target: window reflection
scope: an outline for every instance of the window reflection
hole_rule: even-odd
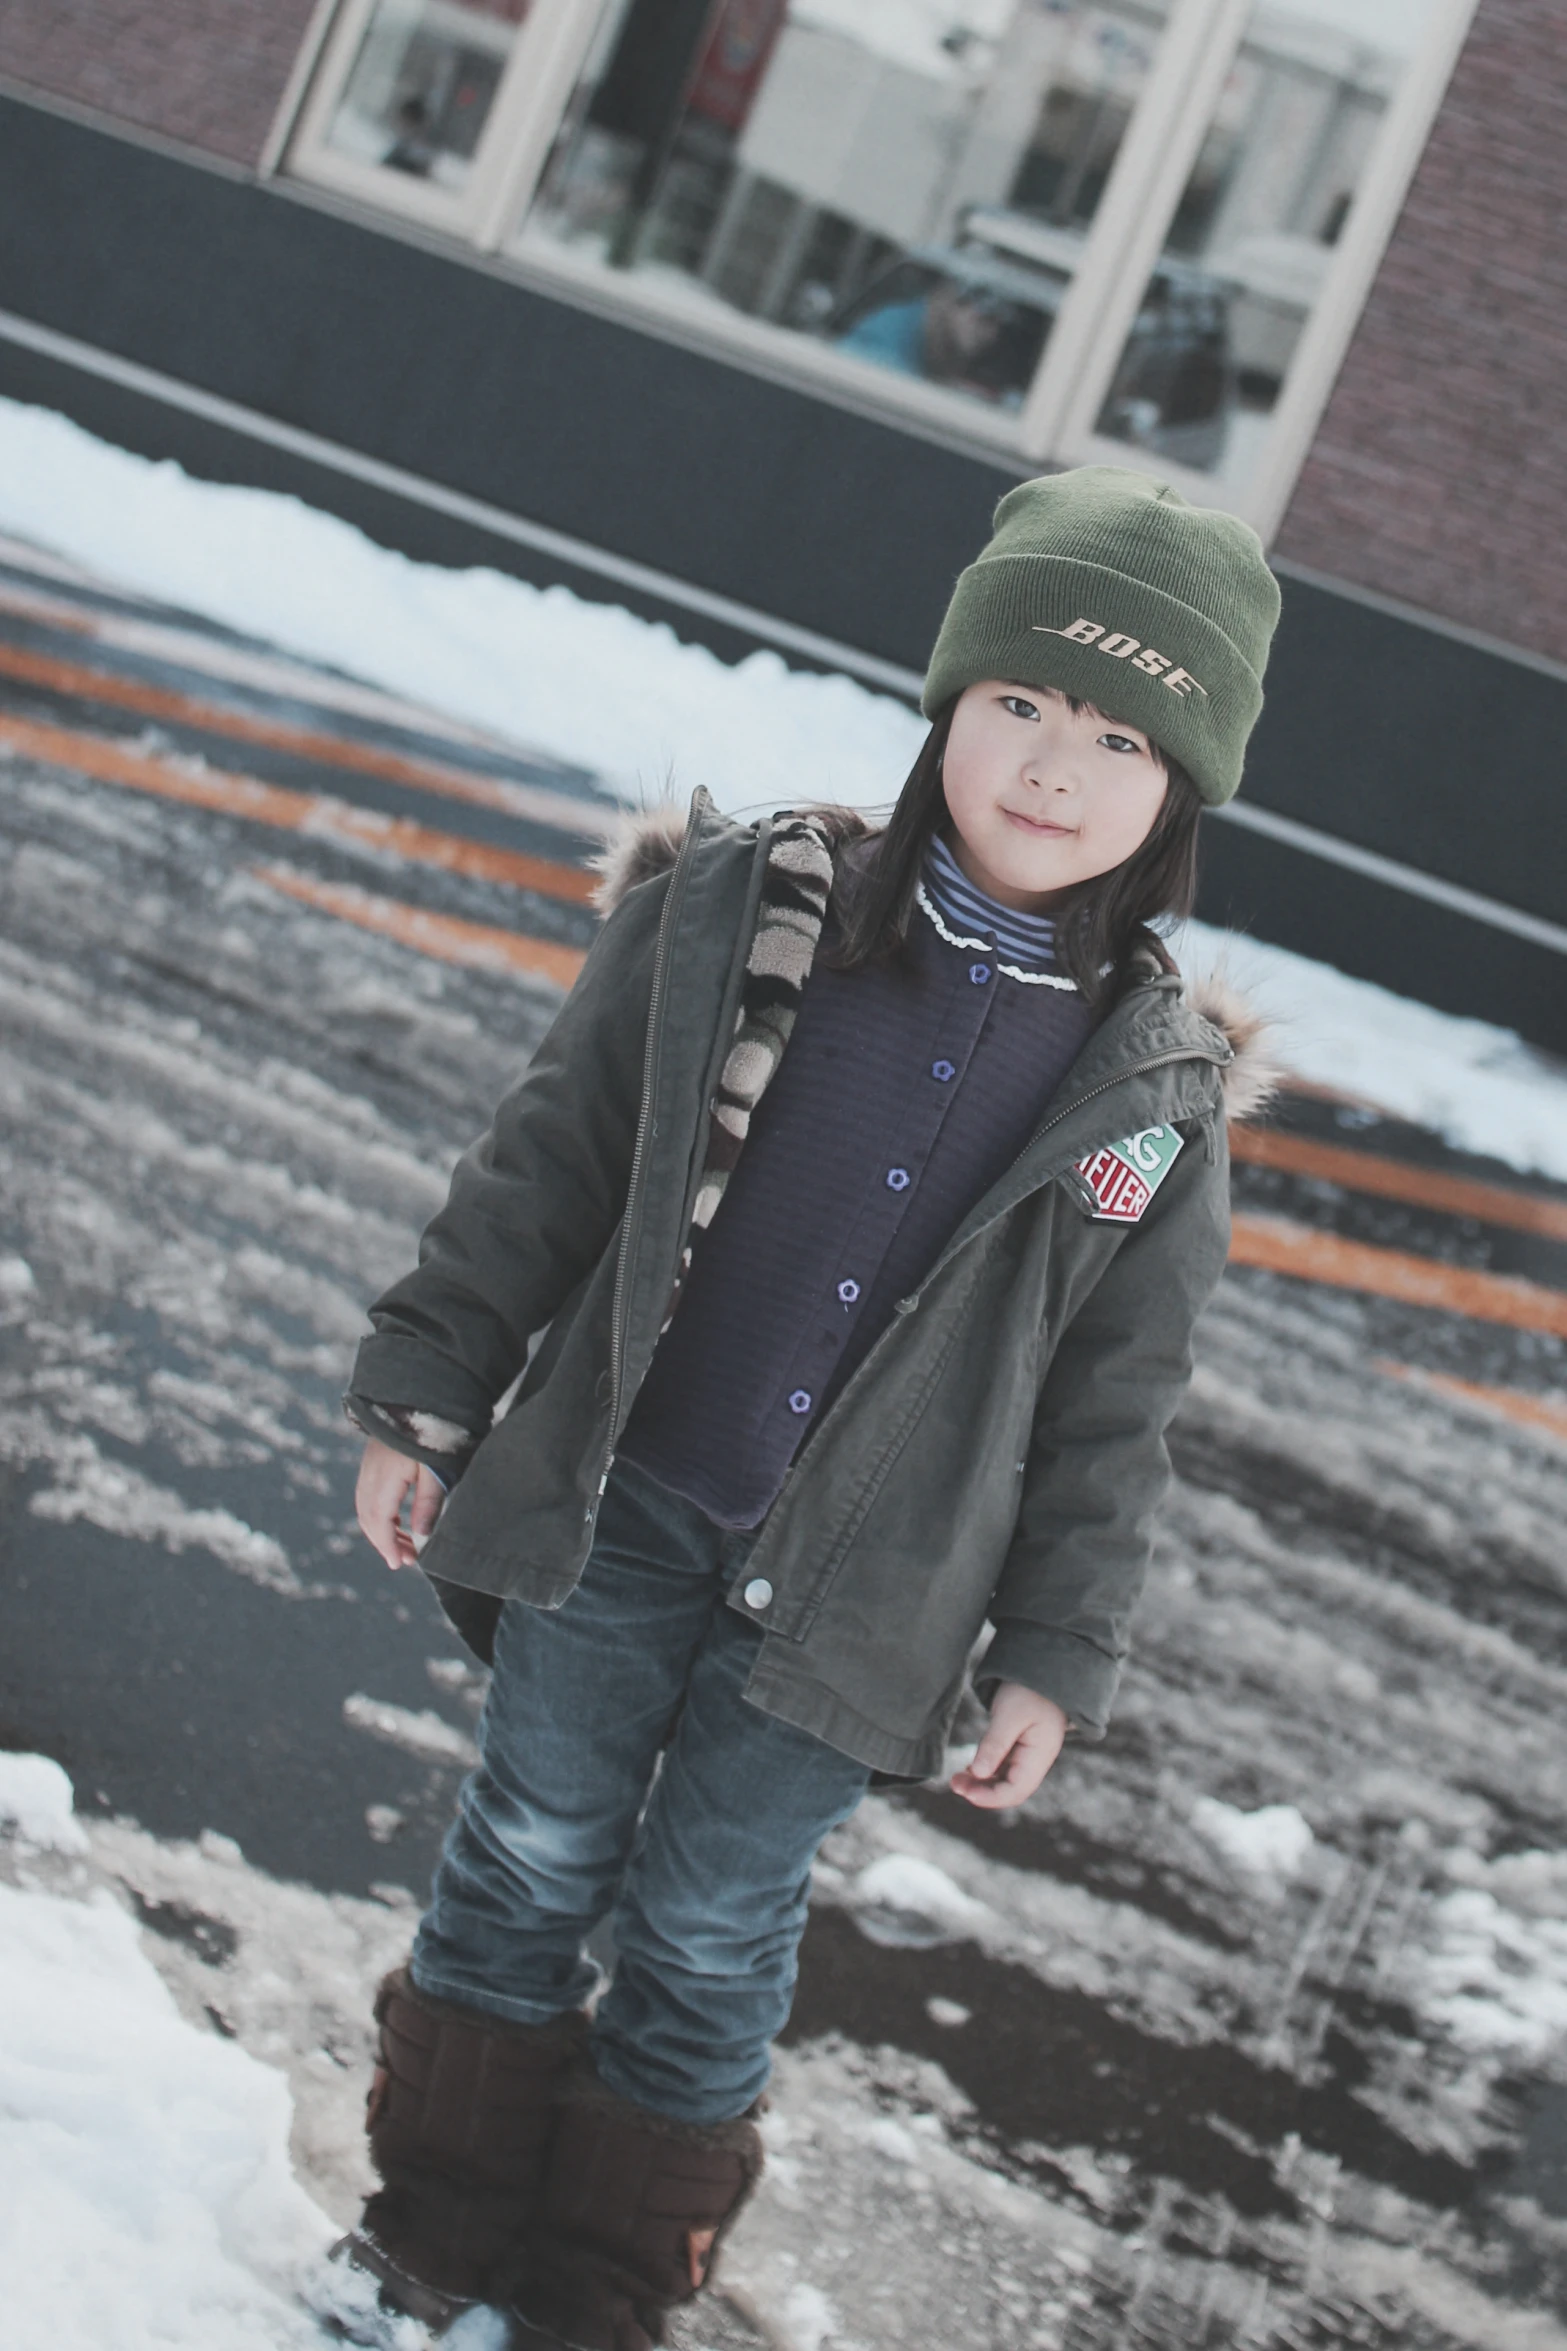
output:
[[[1032,378],[1152,61],[1167,10],[1162,0],[726,0],[716,13],[702,0],[622,0],[607,10],[535,205],[529,229],[610,265],[658,279],[685,304],[740,312],[830,344],[852,359],[1004,407],[1019,404]]]
[[[328,137],[328,146],[348,156],[453,190],[464,187],[518,26],[527,12],[526,0],[378,0],[336,109]]]
[[[1428,25],[1428,0],[1259,0],[1203,141],[1098,418],[1097,431],[1209,473],[1232,492],[1241,490],[1257,463],[1300,336],[1320,294],[1329,263],[1401,72]]]

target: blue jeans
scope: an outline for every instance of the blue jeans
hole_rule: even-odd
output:
[[[744,2113],[768,2080],[771,2042],[788,2017],[813,1860],[822,1838],[851,1814],[868,1784],[867,1767],[747,1702],[743,1693],[762,1635],[724,1601],[756,1535],[724,1528],[629,1464],[616,1464],[601,1505],[595,1541],[578,1589],[553,1613],[511,1602],[501,1614],[493,1678],[480,1731],[481,1765],[466,1782],[410,1962],[419,1988],[517,2022],[542,2022],[583,2003],[599,1980],[583,1940],[610,1913],[618,1958],[593,2022],[593,2061],[616,2092],[677,2119],[711,2123]]]

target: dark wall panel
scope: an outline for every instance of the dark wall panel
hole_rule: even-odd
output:
[[[1277,651],[1267,678],[1267,704],[1248,758],[1248,789],[1270,808],[1552,921],[1567,922],[1567,683],[1555,675],[1322,588],[1286,577]]]
[[[232,181],[13,102],[0,104],[0,305],[285,420],[897,661],[930,644],[955,573],[970,556],[1012,475],[563,304],[265,188]]]
[[[457,568],[486,566],[540,586],[561,584],[590,600],[615,603],[648,619],[672,624],[685,640],[697,639],[726,660],[736,661],[757,649],[757,637],[704,620],[695,628],[688,614],[651,595],[606,584],[602,576],[534,552],[472,525],[184,412],[156,398],[123,389],[65,363],[24,350],[0,339],[0,395],[59,412],[112,445],[152,459],[171,459],[196,478],[290,494],[359,528],[378,543],[422,562]]]
[[[1567,1056],[1567,958],[1377,881],[1214,819],[1205,822],[1198,914],[1206,921],[1239,929],[1447,1011],[1515,1029],[1551,1052]]]

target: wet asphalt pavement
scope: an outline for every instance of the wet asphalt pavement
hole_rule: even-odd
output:
[[[1117,1725],[1103,1749],[1072,1754],[1015,1826],[930,1790],[876,1800],[828,1849],[789,2040],[804,2064],[845,2069],[886,2115],[915,2114],[939,2068],[961,2141],[998,2177],[1093,2225],[1095,2252],[1048,2340],[1064,2345],[1554,2345],[1567,2341],[1567,1750],[1567,1585],[1559,1549],[1567,1439],[1567,1191],[1458,1154],[1365,1106],[1296,1092],[1236,1160],[1237,1257],[1203,1331],[1198,1377],[1171,1439],[1178,1477]],[[422,1585],[388,1575],[351,1527],[354,1440],[337,1402],[366,1299],[405,1263],[453,1159],[537,1041],[592,930],[580,872],[611,807],[594,781],[0,544],[0,1744],[58,1756],[87,1808],[131,1816],[160,1837],[231,1836],[257,1868],[334,1893],[424,1886],[483,1691]],[[971,1929],[871,1914],[858,1875],[886,1851],[934,1862],[984,1910]],[[1315,1837],[1291,1871],[1249,1870],[1201,1804],[1296,1807]],[[1043,2342],[997,2308],[991,2342]]]

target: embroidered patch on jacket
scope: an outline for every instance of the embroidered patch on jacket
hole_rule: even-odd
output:
[[[1078,1164],[1076,1170],[1084,1179],[1098,1204],[1092,1214],[1095,1221],[1138,1223],[1182,1148],[1184,1139],[1170,1126],[1155,1126],[1103,1147]]]

